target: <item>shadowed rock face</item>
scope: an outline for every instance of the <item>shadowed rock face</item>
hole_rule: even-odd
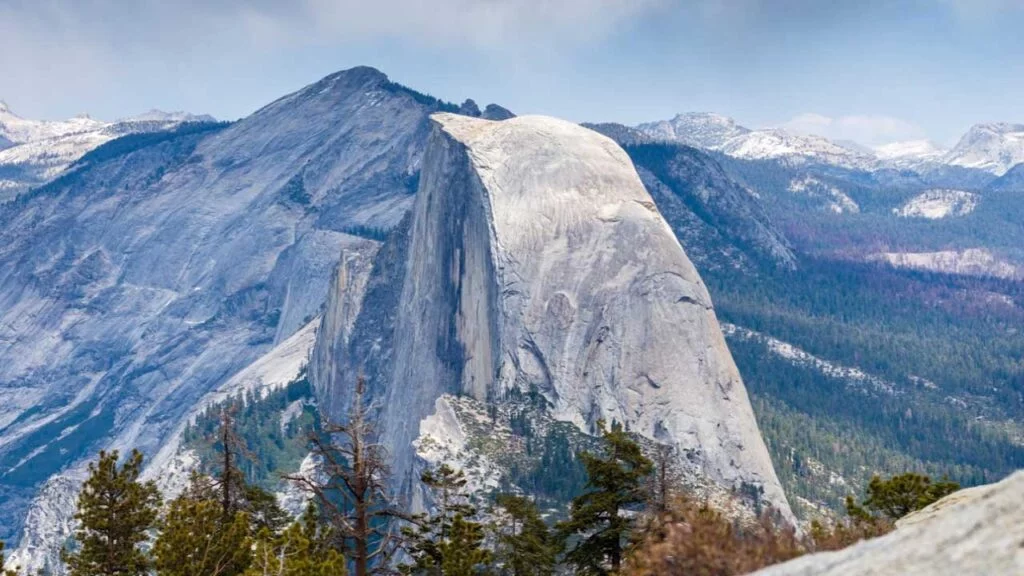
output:
[[[323,398],[347,397],[357,370],[370,378],[371,395],[379,401],[385,436],[393,451],[395,469],[403,483],[412,480],[417,462],[411,445],[419,433],[421,420],[434,413],[436,398],[445,393],[468,395],[482,401],[500,401],[511,388],[539,390],[549,401],[553,415],[590,431],[597,420],[617,421],[648,437],[674,445],[704,475],[728,487],[754,491],[788,515],[789,509],[758,430],[744,387],[724,341],[707,290],[641,182],[627,155],[612,140],[580,126],[550,118],[523,117],[497,122],[436,113],[411,222],[381,250],[353,333],[340,329],[321,330],[311,374]],[[351,344],[372,335],[374,327],[382,328],[373,350],[356,351]]]

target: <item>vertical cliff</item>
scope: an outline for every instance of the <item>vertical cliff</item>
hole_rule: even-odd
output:
[[[577,125],[549,118],[523,117],[497,122],[446,114],[435,114],[412,217],[378,254],[358,318],[348,327],[327,313],[318,341],[311,373],[323,401],[346,397],[357,372],[366,373],[379,407],[383,433],[393,452],[395,469],[402,482],[412,479],[417,459],[412,444],[442,394],[465,395],[482,402],[501,402],[512,389],[540,391],[554,417],[590,431],[598,419],[623,423],[643,436],[678,447],[690,468],[724,487],[754,493],[788,514],[788,506],[764,446],[743,384],[724,341],[706,288],[646,191],[627,155],[610,139]],[[334,290],[331,299],[348,298],[343,290]]]

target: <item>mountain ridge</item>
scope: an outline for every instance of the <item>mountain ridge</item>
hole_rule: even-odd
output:
[[[672,119],[639,124],[635,128],[657,140],[673,141],[746,159],[778,159],[790,162],[818,162],[856,170],[875,171],[888,168],[927,171],[942,166],[950,166],[982,170],[1000,177],[1016,164],[1024,162],[1024,125],[1006,122],[974,124],[953,148],[947,150],[927,140],[896,142],[872,148],[857,144],[853,145],[810,134],[798,134],[783,128],[751,129],[738,124],[733,118],[714,113],[692,112],[678,114]]]

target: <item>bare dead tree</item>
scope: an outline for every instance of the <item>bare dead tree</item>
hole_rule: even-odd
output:
[[[365,399],[365,379],[361,376],[357,380],[356,393],[345,424],[327,423],[322,427],[322,431],[311,435],[312,452],[319,460],[318,474],[313,477],[298,475],[284,476],[309,492],[317,499],[328,525],[341,538],[355,569],[356,576],[389,572],[389,564],[386,560],[397,548],[392,521],[396,519],[410,520],[410,517],[392,504],[387,485],[390,477],[389,456],[385,447],[377,441],[376,425],[369,419],[370,407]]]
[[[672,499],[673,480],[670,474],[670,470],[675,452],[675,447],[668,444],[657,444],[651,456],[655,466],[655,473],[650,476],[650,500],[649,504],[653,512],[661,514],[666,512]]]
[[[229,403],[219,408],[219,424],[217,430],[206,439],[215,448],[219,445],[220,474],[211,475],[207,482],[197,478],[193,480],[192,490],[196,492],[193,496],[211,499],[216,499],[219,503],[225,520],[229,521],[236,513],[245,507],[246,487],[245,475],[241,468],[242,461],[246,459],[250,460],[254,458],[246,443],[237,433],[235,418],[238,407],[235,403]]]

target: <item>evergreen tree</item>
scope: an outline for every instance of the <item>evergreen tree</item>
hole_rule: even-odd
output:
[[[869,521],[880,515],[886,519],[894,521],[912,512],[923,508],[960,488],[959,484],[945,480],[933,483],[930,477],[914,473],[907,473],[884,480],[877,475],[872,478],[867,489],[868,497],[860,504],[856,504],[852,497],[847,497],[846,503],[848,514],[856,520]]]
[[[191,494],[184,494],[171,502],[165,518],[161,523],[161,531],[153,546],[154,563],[158,576],[236,576],[242,574],[250,563],[249,521],[246,513],[238,512],[226,523],[221,505],[217,500],[194,499]]]
[[[435,511],[432,515],[422,515],[411,519],[414,527],[403,528],[402,532],[407,541],[406,551],[414,563],[400,566],[402,573],[433,576],[463,576],[483,573],[493,557],[483,546],[484,536],[483,525],[471,519],[476,516],[476,509],[471,505],[465,492],[466,480],[463,472],[454,470],[445,463],[436,469],[424,472],[421,479],[433,496]]]
[[[526,497],[508,494],[502,494],[497,497],[497,503],[504,511],[507,516],[507,520],[499,531],[497,539],[499,547],[498,559],[502,562],[502,573],[511,576],[550,576],[554,574],[562,544],[543,521],[535,503]]]
[[[604,454],[581,453],[581,457],[587,470],[589,491],[577,497],[572,501],[569,519],[558,526],[564,537],[578,536],[578,542],[566,555],[565,560],[574,566],[578,574],[604,575],[618,572],[621,566],[623,552],[632,532],[634,520],[623,513],[645,503],[648,498],[646,489],[647,478],[653,471],[653,462],[644,456],[640,447],[621,427],[615,425],[609,430],[602,421],[597,424],[604,446]]]
[[[217,454],[218,465],[214,477],[194,476],[190,486],[191,498],[195,500],[214,500],[219,503],[222,516],[222,523],[226,525],[232,524],[238,513],[245,512],[254,532],[266,528],[276,535],[290,523],[289,515],[280,508],[274,495],[259,487],[248,483],[242,466],[258,457],[250,451],[246,442],[238,432],[235,415],[243,406],[257,406],[256,400],[250,400],[248,404],[233,404],[221,407],[219,414],[219,426],[210,439]]]
[[[671,464],[676,455],[675,447],[667,444],[658,444],[655,450],[654,457],[654,474],[650,475],[650,508],[655,514],[666,513],[674,495],[674,481],[670,474]]]
[[[471,576],[482,574],[485,570],[485,566],[492,561],[492,553],[483,547],[485,535],[482,524],[468,519],[461,514],[456,514],[452,519],[449,532],[446,539],[438,542],[438,549],[441,558],[440,573],[444,576]]]
[[[315,524],[313,533],[309,532],[310,524],[297,521],[276,537],[269,529],[263,528],[256,538],[252,554],[252,563],[243,575],[248,576],[346,576],[345,558],[333,548],[316,545],[317,536]]]
[[[160,504],[160,496],[154,482],[139,483],[138,479],[142,468],[143,455],[135,450],[122,466],[118,466],[118,451],[100,452],[99,461],[89,464],[89,476],[80,493],[75,519],[81,524],[74,534],[79,547],[76,551],[63,555],[71,576],[142,576],[149,573],[151,561],[139,545],[147,540],[147,531],[155,524]]]

